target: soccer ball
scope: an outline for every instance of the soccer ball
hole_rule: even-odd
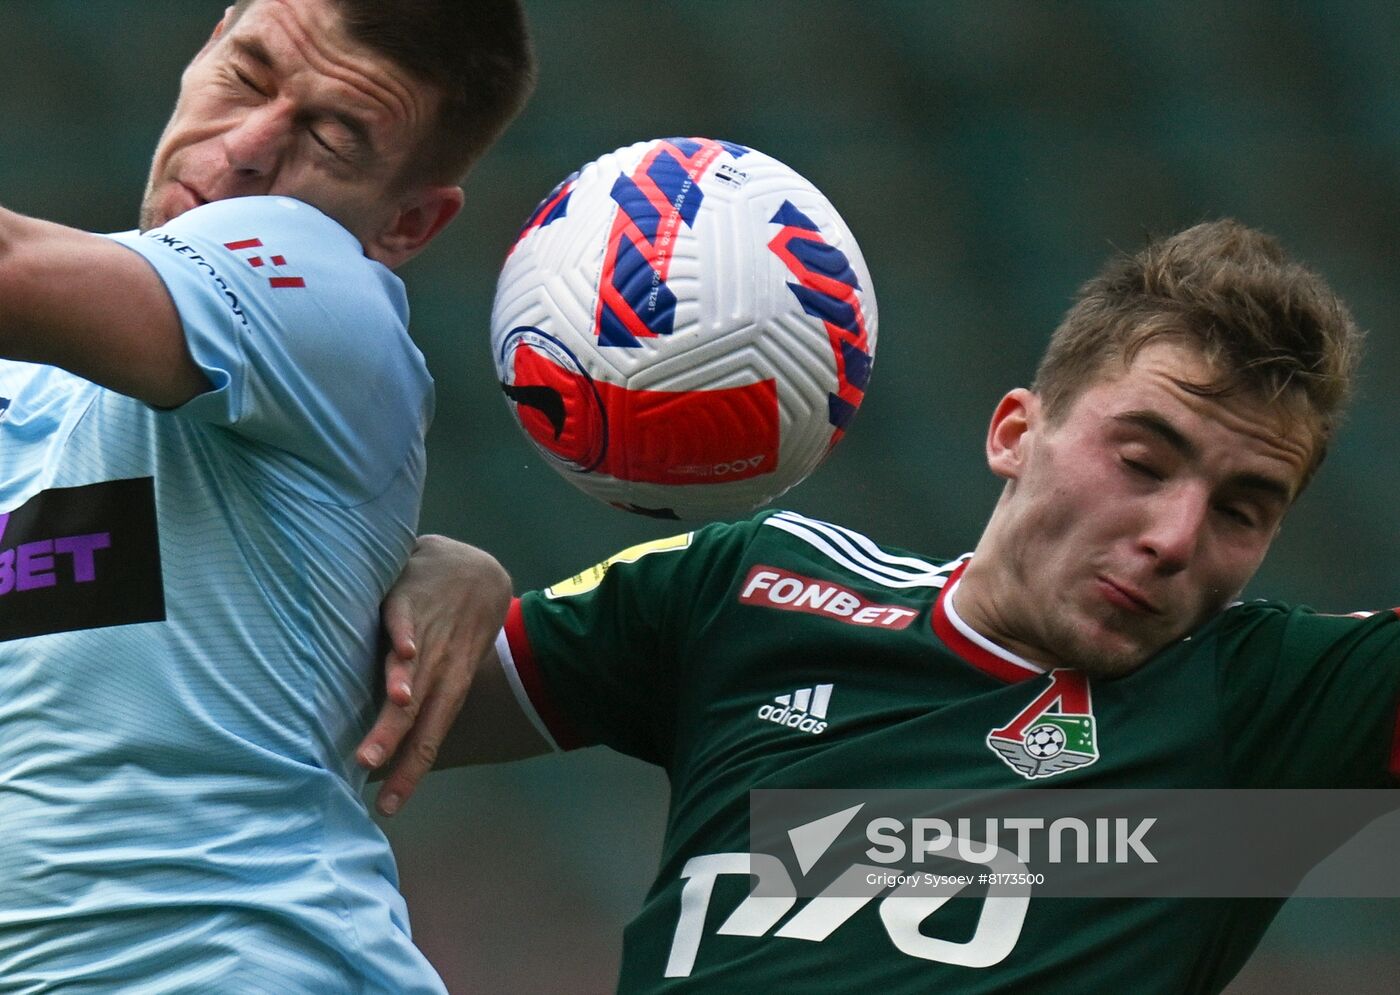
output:
[[[552,466],[583,491],[625,510],[667,518],[704,518],[747,513],[806,478],[841,437],[863,398],[875,352],[877,313],[870,277],[855,240],[826,197],[788,166],[752,148],[704,138],[670,138],[639,143],[600,157],[555,187],[527,220],[500,274],[492,315],[492,348],[500,382],[519,425]]]
[[[1027,732],[1024,738],[1024,745],[1027,752],[1036,759],[1046,759],[1054,756],[1063,751],[1066,745],[1066,738],[1062,729],[1051,723],[1044,723],[1034,727]]]

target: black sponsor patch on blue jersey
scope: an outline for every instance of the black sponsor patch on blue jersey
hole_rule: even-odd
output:
[[[0,642],[53,633],[164,620],[166,616],[153,481],[148,477],[43,491],[12,512],[0,514]]]

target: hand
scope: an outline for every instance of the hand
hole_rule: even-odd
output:
[[[420,536],[410,560],[383,602],[382,620],[391,645],[385,660],[386,701],[375,723],[357,749],[356,759],[362,766],[377,771],[392,761],[377,797],[377,809],[384,815],[394,815],[412,794],[421,778],[432,768],[441,745],[461,709],[482,657],[491,649],[510,602],[512,587],[508,574],[494,558],[480,549],[439,536]]]

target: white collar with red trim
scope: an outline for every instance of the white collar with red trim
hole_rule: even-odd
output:
[[[932,627],[942,642],[956,655],[972,666],[1000,680],[1012,683],[1043,675],[1047,672],[1045,668],[999,645],[976,631],[959,616],[954,605],[955,594],[970,557],[954,569],[935,602],[931,615]]]

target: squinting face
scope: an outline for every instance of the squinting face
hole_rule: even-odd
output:
[[[999,407],[989,438],[989,463],[1010,482],[958,592],[957,608],[971,625],[1013,650],[1044,665],[1076,667],[1095,676],[1118,676],[1139,667],[1156,651],[1189,633],[1236,598],[1260,564],[1305,476],[1315,440],[1264,400],[1247,396],[1204,398],[1180,384],[1210,382],[1212,373],[1200,357],[1182,345],[1161,341],[1146,345],[1122,374],[1089,386],[1054,425],[1047,422],[1033,393],[1014,391]]]
[[[437,96],[392,63],[347,39],[331,0],[259,0],[230,25],[226,20],[184,73],[177,105],[156,150],[141,215],[142,229],[155,227],[204,202],[233,197],[266,194],[287,195],[313,204],[356,234],[370,251],[378,234],[393,222],[399,206],[394,195],[395,181],[437,111]]]

